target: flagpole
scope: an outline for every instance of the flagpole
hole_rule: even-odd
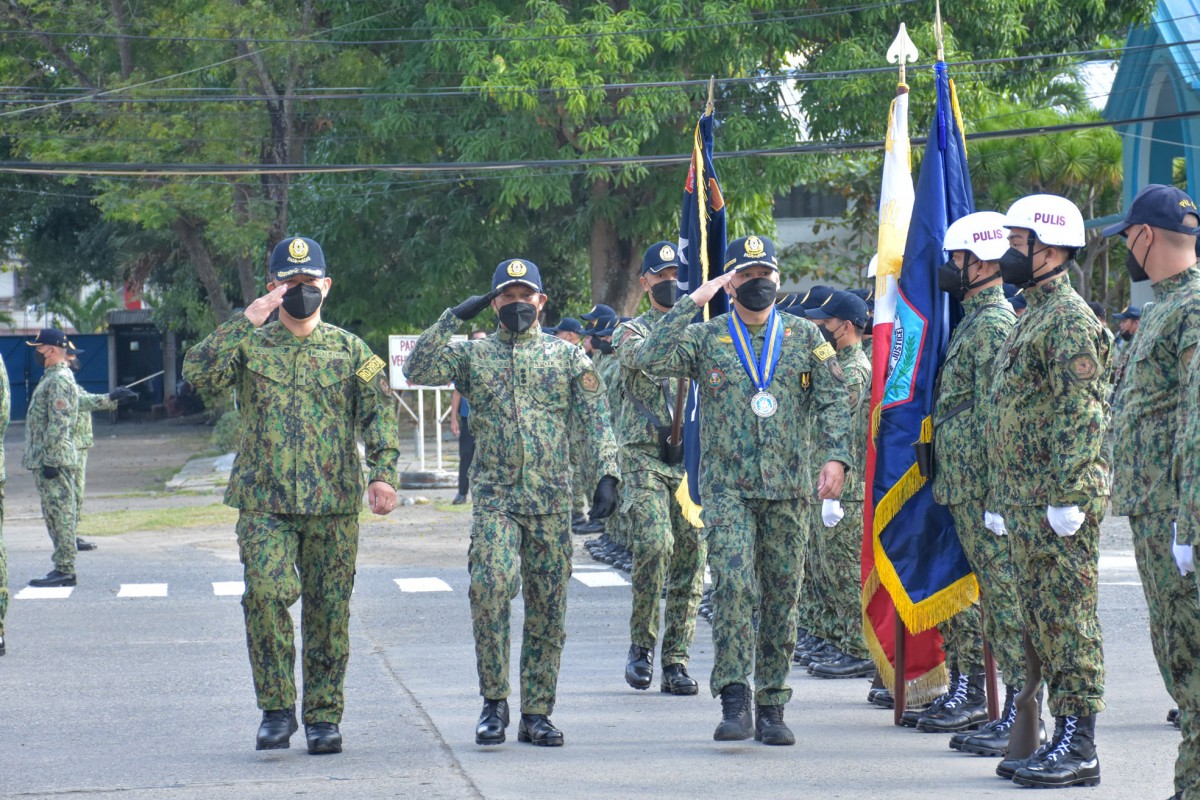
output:
[[[907,643],[908,631],[898,610],[894,608],[894,644],[893,719],[894,725],[901,726],[903,713],[907,704]],[[906,64],[917,60],[919,54],[906,29],[906,24],[901,22],[897,36],[886,53],[887,60],[898,65],[898,80],[896,95],[900,96],[908,92],[906,80]]]

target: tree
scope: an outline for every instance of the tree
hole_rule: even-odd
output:
[[[120,303],[109,289],[98,287],[84,297],[67,300],[58,300],[47,303],[47,310],[51,316],[64,318],[78,333],[85,334],[100,332],[105,328],[107,313],[120,307]]]

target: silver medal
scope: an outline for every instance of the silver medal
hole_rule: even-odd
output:
[[[774,415],[778,409],[778,401],[773,395],[765,391],[761,391],[752,396],[751,401],[751,407],[753,412],[761,418],[768,418]]]

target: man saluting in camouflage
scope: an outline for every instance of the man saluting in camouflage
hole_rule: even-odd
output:
[[[406,377],[415,384],[444,385],[451,382],[470,403],[477,447],[472,469],[473,517],[469,554],[470,597],[480,688],[485,703],[475,732],[477,745],[503,744],[509,719],[509,621],[511,600],[524,589],[525,621],[521,653],[521,716],[517,739],[540,746],[562,746],[564,734],[550,722],[565,631],[566,594],[571,572],[571,483],[570,430],[576,431],[585,450],[598,454],[600,475],[590,515],[595,520],[614,512],[619,471],[603,383],[578,347],[542,333],[537,317],[546,300],[538,267],[525,259],[508,259],[496,267],[490,294],[472,297],[448,311],[418,339],[405,366]],[[502,325],[498,333],[481,340],[450,342],[453,331],[491,305]]]
[[[311,239],[296,237],[279,242],[270,256],[268,294],[259,298],[192,349],[185,358],[184,377],[198,388],[216,392],[236,387],[243,432],[224,502],[240,510],[236,531],[245,575],[243,606],[258,704],[263,711],[256,749],[285,749],[296,729],[293,628],[289,607],[302,595],[303,675],[303,715],[309,754],[340,752],[344,678],[349,656],[349,605],[354,580],[363,479],[355,432],[362,432],[370,475],[367,496],[372,512],[387,515],[394,507],[399,432],[383,362],[358,337],[320,320],[320,308],[331,287],[321,247]],[[267,323],[268,316],[278,308],[280,320]]]
[[[724,273],[683,297],[646,336],[634,365],[654,375],[691,378],[701,384],[702,517],[713,578],[714,664],[709,686],[721,696],[723,718],[713,734],[718,742],[754,738],[770,745],[793,745],[796,739],[782,718],[792,692],[786,683],[797,633],[797,605],[804,569],[805,546],[815,515],[812,504],[840,497],[849,455],[850,417],[842,367],[814,324],[773,308],[780,279],[772,241],[752,235],[729,244]],[[734,300],[734,310],[709,321],[689,325],[697,312],[723,287]],[[812,430],[813,456],[805,452],[797,433]],[[815,487],[809,462],[811,456],[823,464]],[[753,666],[757,697],[747,684]],[[756,720],[751,718],[752,697],[756,705]]]

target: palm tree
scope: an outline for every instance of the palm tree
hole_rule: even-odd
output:
[[[50,314],[67,320],[73,328],[81,334],[101,332],[106,324],[107,313],[120,307],[120,303],[109,290],[99,286],[85,297],[80,299],[73,298],[60,301],[53,301],[47,304],[47,309]]]

